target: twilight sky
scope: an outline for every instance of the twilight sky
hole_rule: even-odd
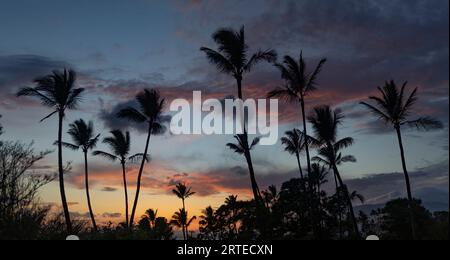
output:
[[[340,0],[336,1],[296,0],[138,0],[123,1],[115,0],[78,1],[60,0],[1,0],[0,8],[0,113],[5,132],[1,139],[34,142],[37,150],[54,149],[51,145],[56,137],[56,118],[38,123],[49,111],[33,100],[16,98],[14,94],[20,87],[28,85],[35,77],[48,74],[51,70],[72,67],[79,73],[78,85],[87,89],[81,108],[68,114],[65,126],[79,118],[94,121],[98,133],[107,136],[110,128],[131,128],[133,152],[142,152],[145,137],[140,129],[114,118],[115,111],[132,102],[133,96],[143,88],[159,88],[167,99],[191,98],[193,90],[201,90],[205,96],[220,98],[236,94],[233,78],[218,73],[199,50],[201,46],[215,47],[210,35],[220,27],[238,28],[245,24],[247,40],[252,50],[274,48],[281,57],[286,54],[298,56],[302,49],[311,69],[322,57],[329,58],[319,79],[319,90],[310,97],[307,106],[329,104],[342,109],[348,117],[340,132],[340,137],[353,136],[357,141],[347,152],[356,156],[358,163],[342,166],[342,173],[349,182],[350,188],[359,190],[372,203],[379,203],[403,194],[404,188],[396,136],[390,129],[375,121],[358,103],[371,94],[386,80],[409,81],[409,90],[419,86],[418,115],[436,116],[446,124],[444,130],[427,133],[405,131],[405,142],[408,164],[417,196],[423,195],[431,202],[448,203],[448,187],[449,23],[449,4],[447,0]],[[191,212],[197,214],[208,205],[217,206],[230,194],[237,194],[243,199],[249,197],[249,182],[244,160],[227,149],[224,144],[233,140],[231,136],[173,136],[167,134],[153,138],[150,149],[153,161],[145,170],[143,193],[138,209],[140,213],[149,208],[158,208],[161,215],[168,217],[182,205],[169,191],[177,181],[186,181],[199,193],[187,202]],[[120,167],[98,158],[90,158],[93,207],[98,216],[122,220],[123,204]],[[297,175],[296,162],[278,145],[258,148],[253,152],[259,186],[278,185]],[[83,186],[82,154],[65,151],[65,160],[72,162],[73,169],[67,178],[68,197],[71,202],[71,211],[82,216],[87,212]],[[279,72],[270,65],[258,65],[244,80],[245,97],[264,98],[268,91],[281,83]],[[300,125],[299,107],[294,103],[280,106],[280,133]],[[42,189],[42,201],[50,203],[59,203],[59,195],[56,182]],[[56,153],[52,153],[36,170],[56,170]],[[137,167],[130,165],[129,182],[133,193]],[[107,149],[101,144],[98,149]]]

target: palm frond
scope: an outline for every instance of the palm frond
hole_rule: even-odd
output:
[[[57,103],[53,99],[49,97],[44,95],[34,88],[26,87],[27,88],[22,88],[22,89],[18,91],[16,95],[19,97],[26,96],[34,97],[38,97],[41,101],[42,105],[49,107],[53,107],[57,105]]]
[[[278,87],[271,91],[267,94],[267,98],[276,98],[284,100],[286,102],[291,102],[298,101],[299,97],[297,93],[289,87],[287,85],[283,87]]]
[[[95,156],[101,156],[109,160],[114,161],[118,160],[119,158],[116,156],[106,152],[100,151],[94,151],[92,154]]]
[[[209,48],[203,47],[199,50],[203,51],[206,54],[209,61],[216,66],[219,71],[229,74],[232,74],[236,72],[234,67],[233,65],[228,59],[218,52],[211,49]]]
[[[64,147],[72,150],[75,151],[79,150],[80,147],[76,145],[69,143],[65,142],[61,142],[61,145]],[[58,141],[56,141],[55,144],[58,144]]]
[[[139,153],[129,157],[128,160],[133,163],[139,162],[140,160],[141,162],[144,157],[144,154],[143,153]],[[151,161],[151,158],[149,154],[148,153],[145,157],[145,160],[147,163]]]
[[[132,107],[128,107],[124,109],[123,109],[117,113],[117,116],[120,118],[129,120],[133,122],[140,123],[142,123],[146,121],[147,119],[143,114],[136,109]]]
[[[259,144],[261,138],[260,137],[256,137],[252,142],[251,147],[250,145],[250,150],[252,150],[255,146]]]
[[[245,150],[240,146],[232,143],[228,143],[226,146],[235,152],[239,154],[244,154],[245,152]]]
[[[338,151],[351,146],[354,144],[354,139],[350,137],[346,137],[338,141],[334,144],[334,148],[337,152]]]
[[[262,61],[266,61],[267,62],[272,63],[276,61],[277,55],[275,51],[273,50],[267,50],[265,51],[258,51],[257,53],[253,54],[249,61],[248,62],[244,67],[244,71],[245,71],[249,72],[255,65]]]
[[[419,130],[426,131],[442,129],[444,127],[442,122],[436,119],[429,117],[422,117],[420,118],[412,121],[408,121],[403,124],[405,124],[410,127],[413,127],[418,129]]]
[[[327,59],[322,59],[319,63],[316,68],[311,74],[308,78],[308,83],[306,84],[305,91],[306,92],[314,91],[316,89],[317,81],[318,74],[320,73],[323,66],[326,63]]]
[[[56,110],[54,111],[45,117],[40,120],[40,124],[41,123],[47,119],[51,117],[55,114],[59,112],[59,111]]]
[[[366,106],[374,115],[378,116],[378,117],[386,122],[390,122],[391,120],[390,116],[389,116],[383,112],[379,109],[372,105],[365,102],[360,102],[360,104]]]

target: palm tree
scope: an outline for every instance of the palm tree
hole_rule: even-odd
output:
[[[58,162],[59,184],[63,210],[68,233],[71,234],[73,230],[67,201],[65,192],[64,181],[64,171],[62,153],[62,142],[63,122],[66,110],[76,109],[81,97],[81,95],[84,90],[83,88],[75,88],[76,74],[73,70],[67,70],[61,71],[55,71],[51,74],[34,80],[36,87],[32,88],[28,87],[21,89],[17,94],[17,96],[29,96],[38,98],[44,106],[51,108],[55,110],[41,120],[41,122],[58,113]]]
[[[249,56],[249,47],[246,43],[244,27],[241,27],[240,31],[238,32],[228,28],[219,29],[211,36],[218,46],[218,51],[203,46],[200,50],[204,52],[210,62],[216,66],[218,70],[235,78],[238,89],[238,95],[239,99],[243,100],[242,85],[243,76],[254,68],[254,66],[263,61],[270,62],[275,62],[277,54],[274,50],[259,51]]]
[[[407,85],[406,81],[399,90],[394,81],[393,80],[385,83],[384,87],[377,87],[381,95],[380,97],[374,96],[368,98],[376,103],[373,105],[362,101],[361,104],[368,108],[371,112],[386,123],[392,125],[396,132],[400,149],[400,153],[405,180],[409,204],[412,235],[414,240],[416,238],[416,234],[413,210],[413,199],[410,181],[406,163],[405,152],[403,144],[401,130],[402,126],[411,127],[415,127],[420,130],[430,130],[443,128],[443,124],[439,121],[430,117],[421,117],[411,121],[409,118],[418,99],[417,93],[418,89],[416,87],[409,95],[407,99],[405,91]]]
[[[244,26],[243,28],[242,26],[239,32],[226,28],[217,30],[212,37],[215,42],[218,46],[218,51],[203,46],[200,50],[205,53],[209,61],[216,66],[218,70],[228,75],[230,75],[236,80],[237,86],[238,98],[243,101],[242,81],[245,74],[250,72],[257,64],[264,61],[270,63],[275,62],[277,56],[275,50],[258,51],[253,54],[249,55],[249,47],[246,42]],[[244,134],[235,136],[239,143],[238,145],[230,144],[226,145],[240,154],[244,154],[248,163],[254,196],[256,201],[259,201],[258,196],[259,192],[254,174],[253,166],[251,162],[251,156],[250,151],[257,143],[257,142],[249,146],[248,142],[248,138],[245,121],[243,122]],[[240,120],[245,120],[245,118],[240,114]]]
[[[252,159],[250,151],[259,143],[260,139],[261,138],[255,138],[250,146],[249,147],[248,137],[245,133],[241,135],[236,135],[235,138],[237,140],[237,144],[232,143],[228,143],[227,146],[232,150],[238,154],[244,155],[245,158],[247,162],[249,170],[252,189],[254,197],[256,203],[258,203],[262,202],[261,200],[261,196],[259,188],[256,179],[253,166]]]
[[[112,152],[110,153],[102,151],[94,151],[93,154],[95,156],[102,156],[112,161],[119,161],[122,167],[123,182],[125,195],[125,207],[126,225],[129,226],[129,217],[128,194],[127,188],[126,167],[126,161],[135,161],[140,160],[143,156],[143,154],[136,154],[132,156],[129,156],[131,143],[130,134],[127,130],[126,134],[119,130],[114,130],[110,132],[112,135],[111,137],[107,137],[103,139],[103,143],[107,144]],[[147,155],[145,160],[149,161],[149,157]]]
[[[216,230],[217,220],[216,211],[210,206],[209,205],[206,209],[202,210],[202,216],[201,214],[199,223],[201,227],[200,228],[200,232],[204,234],[206,239],[211,240],[215,240],[216,238]]]
[[[174,213],[174,214],[170,223],[175,226],[179,228],[182,228],[183,236],[184,240],[188,240],[189,233],[188,232],[188,228],[192,223],[192,222],[196,220],[196,216],[193,216],[193,217],[189,219],[188,216],[188,212],[183,209],[179,209],[179,211]]]
[[[322,59],[311,73],[307,73],[306,68],[306,64],[301,51],[298,63],[292,56],[285,56],[284,59],[283,64],[274,64],[281,72],[282,79],[284,79],[286,83],[284,87],[279,87],[268,93],[268,98],[276,97],[285,99],[286,101],[295,102],[300,102],[303,125],[303,132],[304,136],[308,136],[307,132],[305,110],[305,97],[312,91],[316,90],[317,84],[317,78],[322,68],[326,61],[326,59]],[[308,175],[311,174],[311,164],[309,148],[309,144],[305,143],[305,148],[307,159],[307,163]]]
[[[185,185],[187,184],[179,183],[175,186],[177,187],[171,191],[176,195],[176,196],[182,200],[183,209],[186,209],[185,204],[185,200],[193,195],[195,195],[195,192],[192,192],[190,188]]]
[[[305,136],[301,131],[297,129],[293,129],[293,130],[285,132],[285,136],[281,140],[282,143],[285,147],[285,151],[289,152],[291,155],[295,155],[296,156],[299,169],[301,178],[302,180],[304,177],[300,159],[300,154],[305,150],[307,145],[306,143]]]
[[[148,224],[148,226],[150,229],[154,229],[156,224],[155,225],[157,218],[158,210],[148,209],[145,213],[141,218],[141,222]]]
[[[311,166],[311,171],[312,169],[311,176],[311,183],[317,187],[317,192],[319,195],[320,197],[321,189],[322,185],[328,182],[326,178],[327,178],[328,172],[325,166],[317,163],[313,163]]]
[[[72,150],[77,151],[81,149],[84,155],[85,171],[85,186],[89,211],[94,230],[97,231],[97,227],[94,214],[92,208],[90,196],[89,185],[88,162],[88,151],[96,147],[100,134],[94,136],[94,128],[92,120],[87,124],[83,119],[79,119],[69,125],[69,129],[68,134],[71,136],[73,143],[62,142],[63,146]]]
[[[146,89],[137,95],[136,99],[139,105],[139,109],[128,107],[120,111],[117,115],[120,118],[127,119],[134,122],[143,124],[144,123],[148,125],[148,133],[144,153],[142,154],[147,155],[151,136],[163,132],[164,128],[162,124],[162,114],[165,103],[165,99],[161,97],[158,90],[150,89],[152,90]],[[132,210],[130,220],[130,228],[133,224],[139,197],[142,176],[147,156],[143,156],[138,175],[137,184],[137,188]]]
[[[182,200],[182,202],[183,210],[186,211],[185,202],[185,200],[195,194],[195,192],[192,192],[191,189],[184,184],[183,183],[179,183],[175,186],[177,187],[171,191],[176,195],[176,196]],[[187,232],[186,228],[187,227],[183,226],[183,232]]]
[[[360,239],[360,235],[350,195],[347,188],[342,179],[337,166],[342,163],[347,162],[354,162],[355,158],[350,155],[342,156],[341,150],[350,146],[354,143],[353,138],[347,137],[340,140],[337,139],[338,127],[342,122],[343,116],[341,112],[332,110],[329,106],[323,106],[319,107],[315,107],[312,114],[308,118],[308,120],[312,125],[315,135],[314,143],[319,147],[318,155],[312,159],[321,163],[332,169],[340,187],[344,190],[344,195],[349,209],[353,224],[354,231],[357,238]]]

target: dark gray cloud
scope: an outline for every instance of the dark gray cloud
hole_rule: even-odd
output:
[[[19,99],[15,97],[15,94],[20,88],[30,84],[37,77],[46,75],[53,70],[57,69],[61,69],[65,67],[71,67],[67,62],[51,59],[47,57],[35,55],[9,55],[7,56],[0,56],[0,96],[2,97],[0,100],[0,107],[7,108],[15,108],[17,104],[23,104],[25,99]]]
[[[120,213],[112,213],[106,212],[102,214],[102,217],[105,218],[118,218],[122,217],[122,214]]]
[[[438,203],[449,204],[448,195],[444,200],[441,194],[448,194],[449,181],[448,160],[440,163],[432,165],[419,169],[415,169],[409,173],[413,191],[413,196],[434,204]],[[345,181],[351,190],[357,190],[365,196],[367,204],[381,204],[386,202],[389,200],[401,197],[406,197],[406,190],[404,177],[403,173],[386,173],[382,174],[375,174],[366,178],[356,179],[352,179]],[[426,193],[431,190],[434,191],[431,193]]]
[[[98,115],[98,116],[104,123],[105,128],[110,129],[117,129],[122,130],[133,129],[141,133],[147,133],[148,129],[148,125],[144,123],[138,123],[117,117],[117,114],[123,109],[129,107],[140,108],[136,100],[133,99],[128,101],[120,103],[114,106],[110,110],[102,109]],[[166,124],[170,121],[171,117],[168,115],[162,115],[161,119],[164,127],[163,131],[158,134],[164,134],[167,132],[167,128]]]
[[[105,187],[100,191],[107,192],[114,192],[118,190],[117,188],[111,187]]]

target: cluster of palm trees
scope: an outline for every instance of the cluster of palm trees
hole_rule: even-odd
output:
[[[311,71],[307,70],[306,63],[301,52],[298,60],[289,56],[285,56],[282,63],[277,63],[277,53],[273,50],[258,51],[253,54],[249,54],[249,47],[246,42],[244,27],[237,31],[230,29],[220,29],[211,36],[217,45],[217,50],[205,47],[201,48],[210,62],[216,66],[219,71],[231,76],[236,81],[238,98],[244,100],[243,82],[245,76],[259,63],[264,62],[271,63],[280,71],[283,85],[268,93],[267,98],[279,98],[289,102],[298,102],[300,106],[302,130],[296,129],[286,132],[286,136],[281,139],[286,151],[295,156],[299,169],[300,178],[306,181],[303,189],[313,193],[320,193],[329,170],[333,173],[337,191],[342,191],[353,223],[353,231],[356,238],[360,238],[356,219],[352,204],[352,198],[355,194],[349,192],[340,172],[338,166],[347,162],[357,162],[354,156],[342,154],[343,150],[355,143],[351,137],[339,138],[338,129],[344,117],[341,111],[325,105],[308,109],[305,104],[309,94],[317,89],[317,79],[327,59],[322,59]],[[85,182],[89,211],[95,231],[97,227],[89,196],[88,152],[96,147],[100,136],[95,134],[92,122],[87,123],[81,119],[71,124],[68,132],[74,143],[63,142],[63,121],[68,110],[76,109],[82,97],[85,89],[75,87],[76,75],[73,70],[63,70],[35,80],[36,87],[21,89],[16,95],[37,97],[43,105],[54,109],[42,121],[54,115],[58,115],[58,139],[55,143],[58,147],[58,162],[59,182],[62,204],[68,233],[73,232],[64,185],[63,147],[82,151],[85,159]],[[112,161],[119,161],[122,169],[125,196],[126,226],[133,227],[141,186],[142,177],[146,163],[150,161],[149,151],[151,136],[165,131],[162,114],[165,107],[165,100],[157,90],[145,89],[136,96],[137,106],[124,108],[118,113],[117,117],[141,124],[147,128],[147,136],[144,152],[130,156],[130,133],[112,129],[111,136],[103,139],[103,143],[109,146],[110,152],[94,151],[93,155],[102,156]],[[406,98],[406,83],[399,89],[392,80],[379,89],[381,96],[369,98],[376,104],[360,103],[386,122],[392,124],[397,133],[409,202],[413,203],[411,186],[407,170],[401,132],[402,127],[412,126],[425,130],[442,128],[442,123],[429,117],[408,120],[417,100],[417,88]],[[259,137],[250,140],[246,128],[245,117],[241,117],[244,128],[243,134],[235,135],[236,143],[230,143],[226,145],[235,152],[244,156],[247,163],[252,191],[261,220],[264,216],[265,203],[257,181],[255,170],[253,165],[251,152],[259,143]],[[183,184],[179,184],[173,192],[182,200],[183,206],[173,217],[172,223],[182,229],[184,238],[188,239],[188,228],[195,217],[189,219],[184,200],[194,194]],[[129,215],[127,183],[127,165],[129,161],[134,162],[140,161],[134,201]],[[320,201],[310,201],[311,214],[314,215],[315,208],[320,207]],[[306,175],[302,164],[303,151],[306,155]],[[414,219],[411,212],[411,228],[415,238]],[[147,212],[150,220],[156,216],[156,212]],[[308,134],[308,123],[312,126],[313,134]],[[318,155],[312,156],[312,149],[316,149]],[[308,117],[307,110],[311,111]]]

